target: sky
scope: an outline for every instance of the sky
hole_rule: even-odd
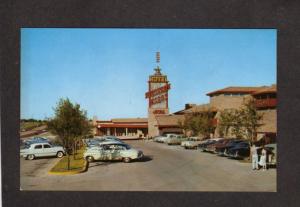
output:
[[[38,28],[21,28],[21,119],[31,118],[40,119],[51,118],[54,114],[54,109],[60,98],[69,98],[72,102],[80,104],[81,108],[86,110],[89,118],[96,116],[100,120],[107,120],[115,118],[147,117],[148,101],[144,98],[148,87],[147,81],[157,65],[155,57],[155,52],[160,51],[161,60],[160,65],[163,74],[166,74],[171,85],[169,93],[169,109],[171,113],[183,109],[186,103],[204,104],[209,102],[208,92],[231,86],[255,86],[270,85],[276,83],[276,49],[277,31],[273,29],[86,29]]]

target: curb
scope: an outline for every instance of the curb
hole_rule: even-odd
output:
[[[51,172],[52,168],[49,172],[48,170],[48,174],[53,175],[72,175],[82,173],[87,171],[88,169],[89,164],[87,163],[89,162],[85,161],[84,166],[81,170],[75,171],[59,172]]]

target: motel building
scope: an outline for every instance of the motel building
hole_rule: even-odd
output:
[[[231,109],[237,109],[243,106],[243,103],[251,98],[255,100],[256,107],[259,113],[263,114],[262,126],[258,128],[257,138],[268,137],[274,140],[276,139],[277,131],[277,109],[276,111],[277,100],[276,93],[277,95],[276,85],[253,87],[248,87],[232,86],[210,92],[206,94],[209,98],[209,103],[203,104],[186,104],[184,109],[173,113],[169,113],[169,99],[168,92],[171,88],[171,85],[168,80],[166,75],[162,74],[159,64],[160,60],[159,51],[156,55],[157,66],[154,70],[154,74],[150,75],[148,81],[148,90],[145,94],[145,98],[148,99],[148,118],[122,118],[107,120],[98,120],[94,118],[93,123],[95,127],[94,133],[96,136],[111,135],[116,136],[122,139],[132,139],[152,137],[169,133],[175,133],[180,134],[184,132],[179,125],[180,122],[184,121],[184,117],[189,113],[198,112],[209,110],[215,112],[215,117],[214,121],[215,127],[215,131],[212,135],[212,137],[219,137],[218,130],[218,121],[221,111]]]

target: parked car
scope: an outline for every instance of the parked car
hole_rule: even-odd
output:
[[[186,139],[187,138],[183,135],[171,134],[165,139],[165,143],[169,145],[180,145],[182,141],[185,141]]]
[[[161,136],[160,136],[155,139],[155,141],[161,143],[165,143],[165,140],[170,136],[174,134],[166,134]]]
[[[25,145],[27,142],[27,144],[38,143],[48,143],[50,142],[49,139],[42,137],[32,137],[34,138],[30,138],[23,141]]]
[[[84,153],[83,157],[89,162],[93,162],[95,160],[121,160],[127,163],[131,161],[131,160],[135,160],[139,159],[143,157],[143,152],[132,148],[128,145],[123,143],[114,143],[110,144],[104,144],[99,147],[88,148]]]
[[[223,138],[225,139],[221,139],[216,142],[212,144],[207,146],[205,150],[209,152],[216,153],[216,149],[222,147],[226,146],[227,143],[233,140],[234,139],[227,138]]]
[[[267,144],[266,146],[265,144],[265,149],[267,153],[267,164],[270,165],[276,165],[277,163],[277,144]],[[258,155],[261,156],[262,148],[259,148],[257,151]]]
[[[155,136],[151,138],[153,139],[152,140],[156,142],[158,142],[158,139],[162,136]]]
[[[31,141],[37,141],[35,142],[44,141],[48,141],[48,139],[43,137],[35,137],[28,139]]]
[[[87,147],[92,147],[100,145],[102,143],[112,142],[125,143],[122,140],[116,137],[112,136],[106,136],[102,137],[94,137],[96,138],[87,139],[84,141]]]
[[[154,143],[155,142],[159,142],[159,141],[162,136],[156,136],[154,137],[153,138]]]
[[[265,145],[265,147],[269,153],[267,153],[268,157],[267,162],[267,164],[272,165],[276,165],[277,163],[277,144],[267,144],[269,145]]]
[[[20,156],[21,156],[29,160],[33,160],[34,158],[39,157],[55,156],[60,158],[64,156],[65,154],[65,150],[62,146],[52,145],[48,143],[33,143],[31,144],[26,144],[24,148],[22,149],[20,149]]]
[[[240,142],[242,142],[245,140],[238,139],[234,139],[232,140],[231,140],[223,146],[217,147],[216,146],[216,150],[215,150],[218,155],[226,155],[226,154],[228,150],[229,149],[233,147]]]
[[[226,155],[230,157],[237,158],[245,158],[250,156],[250,146],[248,142],[240,142],[238,143],[232,147],[227,150]]]
[[[207,139],[207,141],[205,141],[205,142],[198,145],[198,149],[203,150],[201,151],[205,152],[207,147],[210,145],[215,143],[225,138],[210,138],[212,139]]]
[[[108,135],[101,137],[97,138],[97,137],[95,138],[103,141],[107,141],[111,140],[113,141],[113,140],[124,143],[124,141],[115,136],[109,135]]]
[[[197,137],[190,137],[185,141],[183,141],[181,142],[181,146],[185,148],[186,149],[197,149],[199,144],[203,144],[202,143],[206,142],[206,140],[199,140],[199,138]]]
[[[125,144],[125,143],[113,140],[103,140],[105,141],[98,142],[94,144],[90,145],[87,145],[87,148],[98,148],[102,146],[102,145],[113,144]]]
[[[178,134],[166,134],[164,135],[158,136],[154,138],[154,141],[157,142],[161,143],[165,143],[168,138],[172,136],[176,136]]]

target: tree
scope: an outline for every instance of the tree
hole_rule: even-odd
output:
[[[243,121],[243,119],[241,115],[241,110],[235,109],[231,109],[229,110],[225,110],[221,112],[219,120],[219,133],[227,137],[229,133],[230,132],[238,138],[242,138],[244,134]]]
[[[243,117],[244,119],[243,114],[241,110],[234,110],[233,113],[232,131],[232,132],[236,137],[237,138],[243,138],[245,133],[244,122]]]
[[[245,102],[241,108],[237,109],[225,110],[221,112],[219,120],[219,132],[223,133],[226,137],[227,136],[229,131],[230,131],[238,138],[242,138],[244,137],[250,141],[255,141],[258,127],[261,126],[260,122],[263,118],[263,114],[259,114],[255,106],[255,103],[253,99],[248,100],[250,101]]]
[[[72,104],[68,98],[66,99],[60,99],[56,107],[54,108],[55,114],[54,118],[48,120],[47,124],[48,128],[53,134],[58,135],[58,137],[65,148],[67,153],[68,161],[67,169],[70,170],[70,154],[69,149],[75,148],[75,142],[79,139],[85,136],[90,133],[91,127],[88,121],[86,111],[80,109],[80,104]],[[75,151],[73,151],[74,157],[75,155]]]
[[[215,127],[213,123],[213,119],[215,114],[211,111],[207,110],[207,111],[198,112],[194,112],[189,114],[186,114],[183,123],[180,123],[179,125],[182,129],[191,131],[193,135],[198,136],[198,135],[202,135],[207,138],[213,132]]]
[[[245,134],[246,138],[250,141],[256,141],[257,130],[262,124],[261,125],[261,121],[263,118],[263,114],[259,114],[256,108],[254,99],[250,99],[248,102],[244,103],[240,113],[243,121],[243,125],[245,129],[246,133]]]
[[[228,136],[230,128],[231,127],[233,126],[234,118],[234,114],[232,110],[224,110],[220,112],[219,123],[219,129],[218,127],[219,133],[220,135],[226,137]]]

